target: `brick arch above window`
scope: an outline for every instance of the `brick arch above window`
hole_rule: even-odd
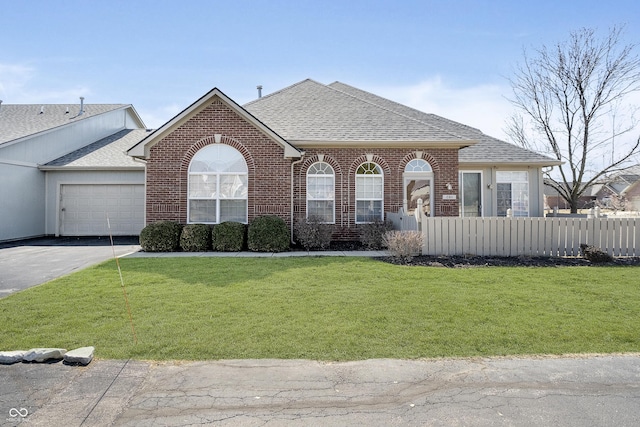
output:
[[[334,169],[334,173],[338,176],[342,174],[341,168],[338,162],[332,157],[328,155],[324,155],[322,161],[318,155],[313,155],[303,161],[300,169],[301,173],[306,174],[309,167],[315,163],[321,162],[321,161],[328,164]]]
[[[365,163],[374,163],[381,167],[384,175],[390,175],[391,171],[389,166],[385,160],[381,157],[377,155],[373,155],[370,161],[367,155],[362,155],[355,159],[355,160],[351,165],[349,171],[349,176],[354,176],[359,166]]]
[[[440,171],[440,165],[434,157],[428,153],[421,152],[419,157],[416,154],[416,152],[412,152],[403,158],[403,160],[399,163],[398,168],[398,173],[403,173],[407,164],[411,161],[417,159],[421,159],[426,161],[430,166],[433,172],[435,173]]]
[[[226,144],[236,149],[242,154],[246,161],[249,174],[252,175],[255,170],[255,161],[247,148],[240,142],[234,138],[228,136],[222,135],[220,140],[220,144]],[[215,144],[215,136],[209,136],[200,140],[191,146],[185,153],[181,162],[181,172],[186,172],[194,155],[200,150],[208,145]]]

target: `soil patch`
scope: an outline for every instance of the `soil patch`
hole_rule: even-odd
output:
[[[393,257],[377,257],[376,259],[381,261],[400,265],[423,266],[455,268],[468,268],[498,266],[515,267],[515,266],[536,267],[601,266],[640,266],[640,257],[626,257],[614,258],[613,262],[601,263],[593,263],[583,258],[575,257],[491,257],[469,256],[416,256],[409,262],[403,262]]]

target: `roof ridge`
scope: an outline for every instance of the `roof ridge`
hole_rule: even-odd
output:
[[[267,99],[280,93],[305,83],[310,82],[318,85],[325,86],[325,85],[314,80],[310,78],[307,78],[303,80],[276,91],[253,100],[246,103],[241,106],[243,107],[248,106],[265,99]]]

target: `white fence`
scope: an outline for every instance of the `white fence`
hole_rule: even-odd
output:
[[[392,224],[393,230],[410,231],[419,231],[418,223],[416,219],[413,215],[411,216],[405,215],[401,209],[398,213],[386,212],[386,217]]]
[[[492,217],[464,218],[454,217],[423,217],[421,221],[423,234],[423,255],[528,256],[577,256],[583,243],[597,247],[613,256],[640,256],[640,218],[514,218]]]

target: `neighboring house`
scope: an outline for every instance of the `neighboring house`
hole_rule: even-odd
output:
[[[46,235],[108,235],[106,216],[109,215],[113,234],[138,234],[144,224],[144,165],[132,159],[123,152],[146,135],[144,124],[132,106],[123,104],[111,105],[81,104],[12,105],[0,104],[0,242]]]
[[[636,165],[625,169],[618,172],[609,177],[597,195],[599,204],[605,208],[610,208],[615,210],[636,211],[640,211],[640,165]]]
[[[609,176],[602,177],[600,182],[590,185],[581,196],[578,201],[578,209],[589,209],[597,206],[606,209],[632,211],[640,211],[640,165],[636,165],[617,172]],[[545,182],[545,209],[569,209],[569,204],[552,186]]]
[[[545,202],[544,203],[545,209],[554,210],[554,209],[565,210],[570,209],[569,203],[562,197],[558,191],[554,188],[545,180],[544,191]],[[599,195],[603,188],[603,184],[593,184],[588,187],[578,199],[578,209],[589,209],[596,206],[596,202],[599,197]]]
[[[269,214],[281,216],[290,225],[312,214],[335,226],[333,239],[356,239],[359,225],[384,219],[387,212],[413,212],[420,197],[426,214],[433,216],[505,216],[510,209],[514,216],[544,216],[542,167],[557,165],[556,161],[485,135],[481,131],[431,114],[427,114],[339,82],[324,85],[311,80],[306,80],[241,106],[215,88],[130,149],[128,154],[146,162],[146,223],[169,219],[184,223],[250,222],[255,217]]]

